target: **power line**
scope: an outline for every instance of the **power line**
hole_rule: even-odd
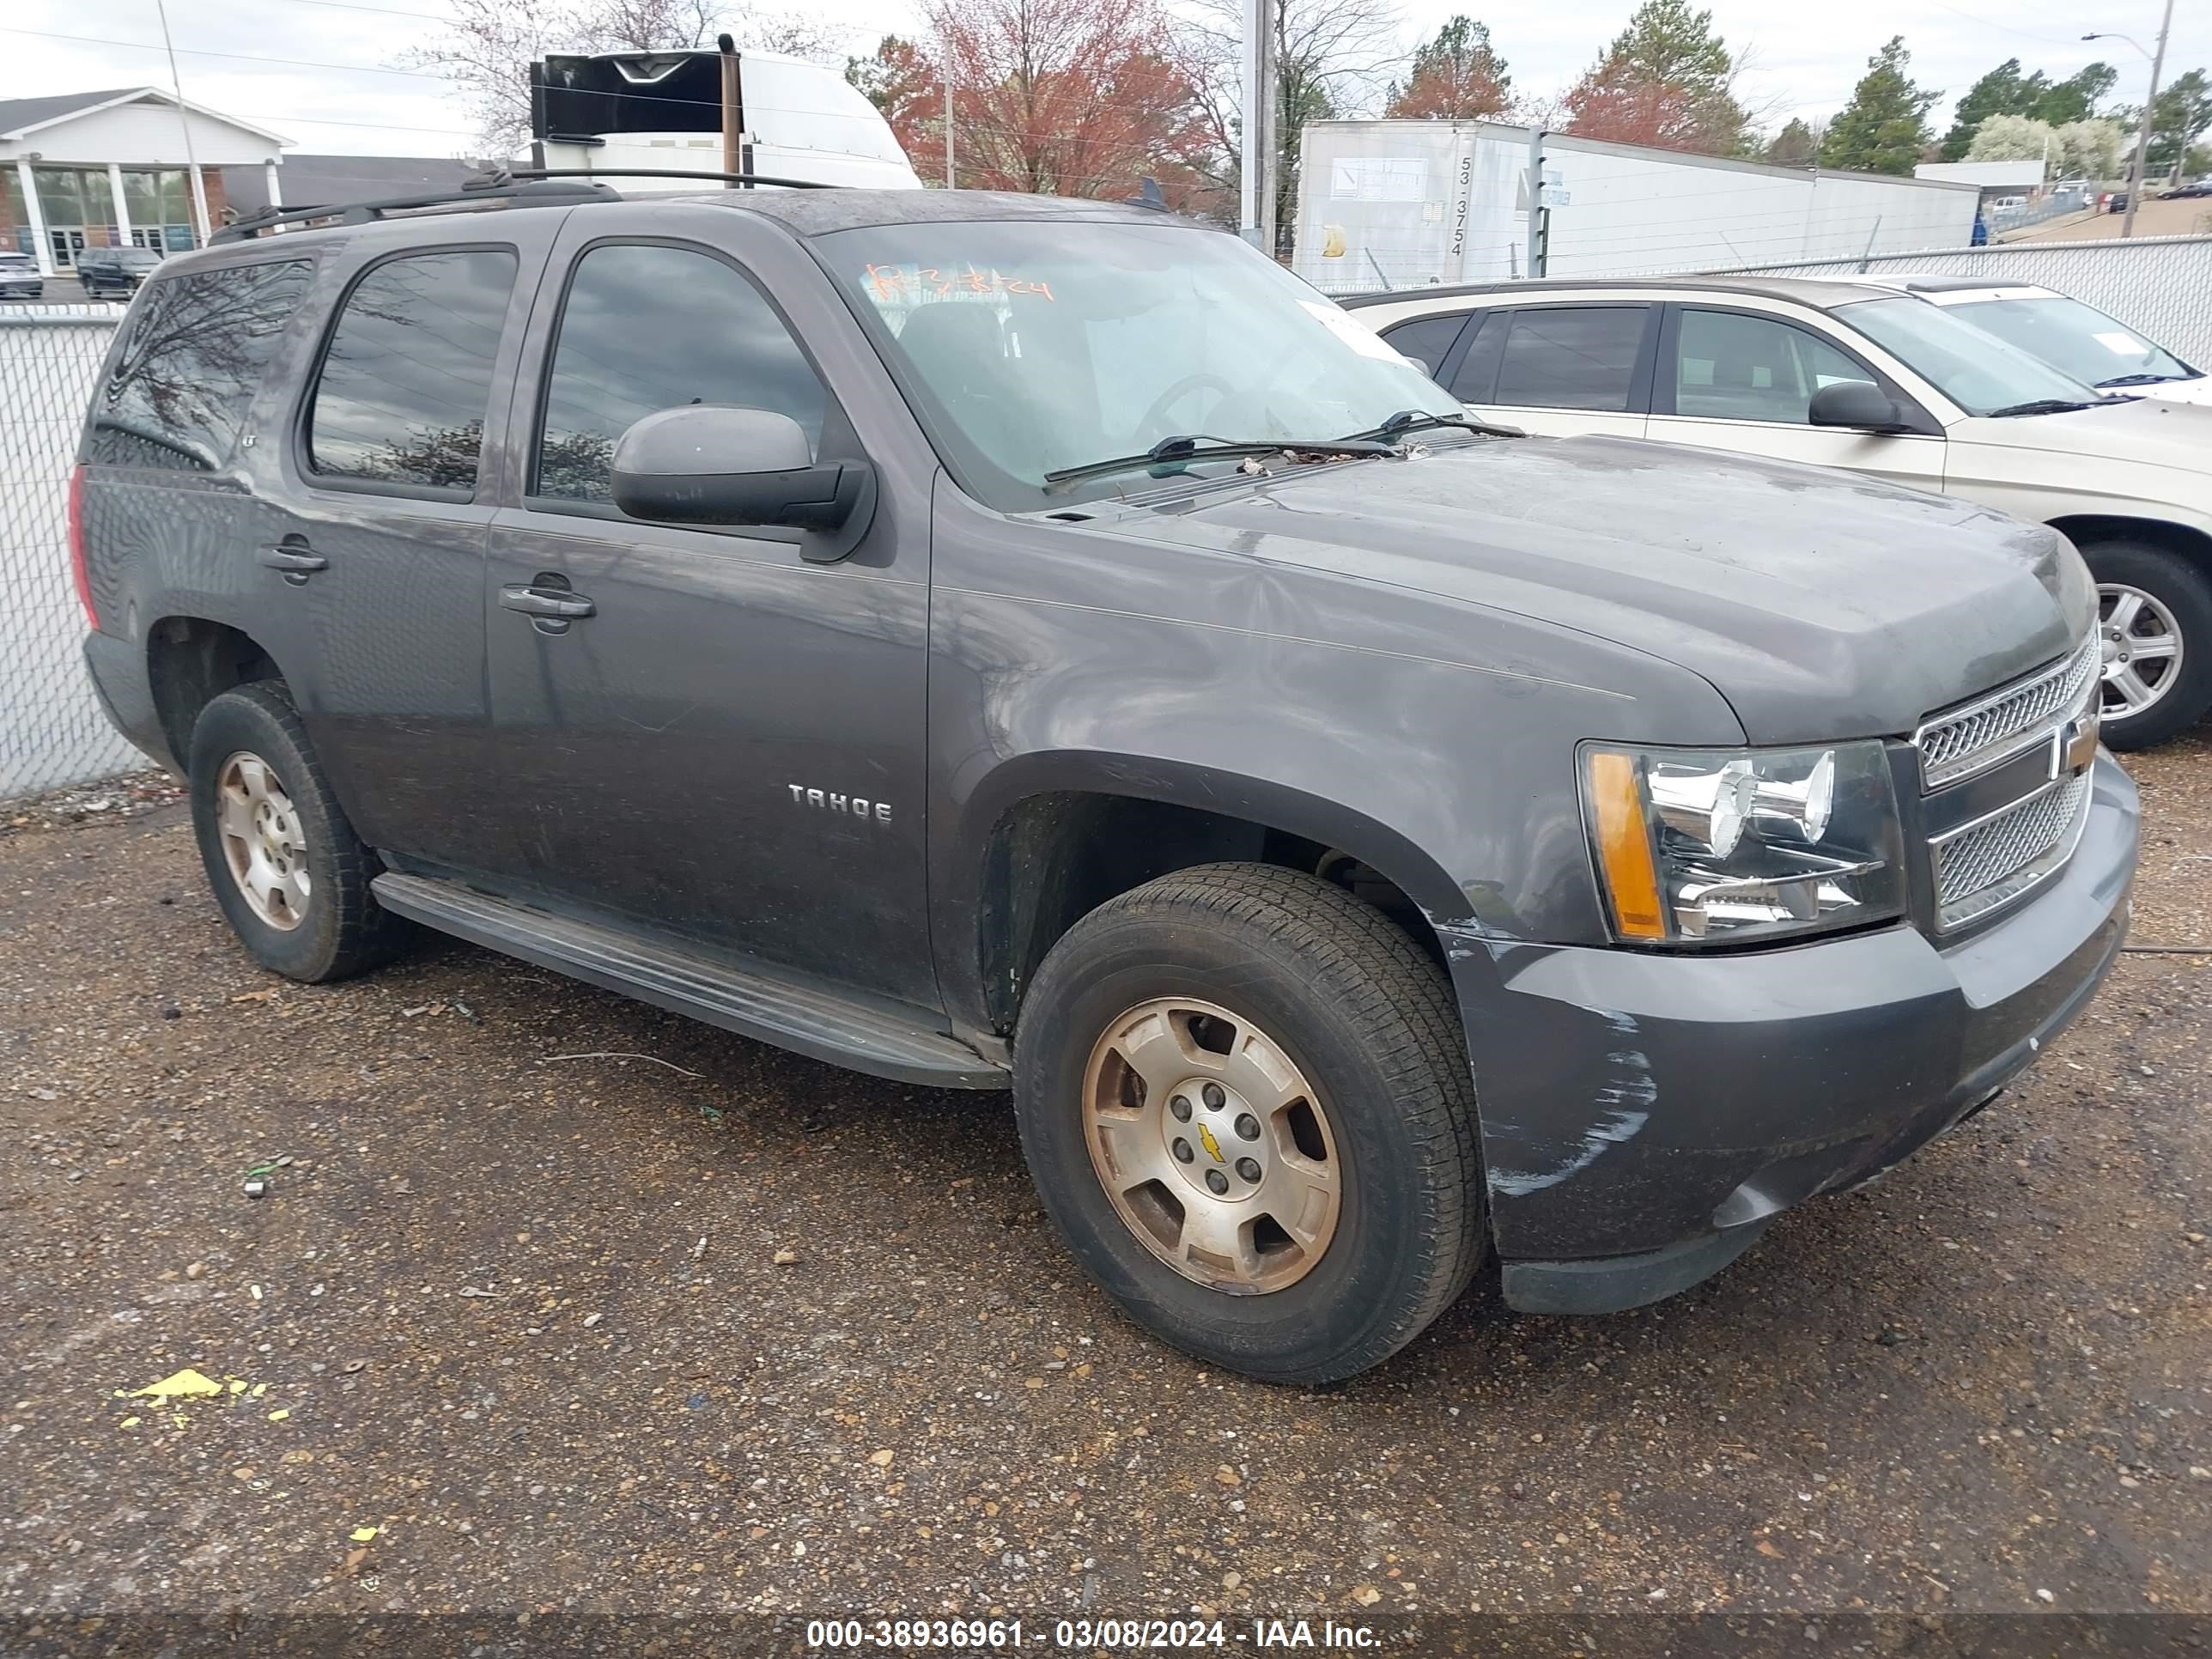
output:
[[[352,0],[293,0],[296,3],[302,3],[449,24],[453,21],[450,16],[354,3]]]

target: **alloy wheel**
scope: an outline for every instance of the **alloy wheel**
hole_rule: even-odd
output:
[[[2101,659],[2101,720],[2107,724],[2141,714],[2154,705],[2179,678],[2185,647],[2177,619],[2164,602],[2148,591],[2120,582],[2099,583]]]
[[[311,895],[307,850],[296,806],[267,763],[254,753],[241,751],[230,756],[219,770],[216,782],[217,829],[228,869],[254,916],[271,927],[288,932],[298,927],[305,918]]]
[[[1252,1022],[1218,1006],[1191,999],[1164,997],[1142,1003],[1110,1022],[1095,1043],[1085,1073],[1082,1115],[1092,1167],[1122,1221],[1152,1253],[1188,1279],[1234,1294],[1263,1294],[1294,1285],[1320,1262],[1334,1236],[1342,1210],[1344,1176],[1325,1105],[1279,1043]]]

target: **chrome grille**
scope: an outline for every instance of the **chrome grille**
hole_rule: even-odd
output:
[[[2084,772],[2054,782],[1974,824],[1968,825],[1932,842],[1941,927],[1954,928],[2016,896],[2063,864],[2072,853],[2092,785],[2089,773]]]
[[[2021,751],[2071,714],[2098,681],[2100,667],[2100,641],[2094,633],[2069,658],[1924,724],[1913,738],[1920,754],[1923,792],[1933,790]]]

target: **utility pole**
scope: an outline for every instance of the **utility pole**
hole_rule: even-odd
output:
[[[727,174],[741,173],[742,92],[738,56],[732,36],[726,33],[718,36],[717,44],[720,55],[722,172]]]
[[[190,112],[185,107],[177,70],[175,52],[161,0],[156,0],[156,8],[171,74],[172,86],[176,96],[181,134],[187,162],[187,171],[191,203],[199,221],[194,245],[204,245],[211,238],[212,230],[203,174],[196,158]]]
[[[1542,204],[1545,129],[1532,126],[1529,137],[1526,185],[1528,208],[1526,257],[1525,263],[1528,277],[1534,279],[1547,276],[1547,210]]]
[[[2162,76],[2163,58],[2170,32],[2173,0],[2166,0],[2153,63],[2149,90],[2137,143],[2129,200],[2122,231],[2123,240],[2133,235],[2136,216],[2145,185],[2148,145],[2156,114],[2156,103]]]
[[[954,144],[953,89],[948,56],[944,92],[944,186],[947,191],[955,188],[956,173]]]
[[[1279,0],[1243,0],[1244,35],[1242,71],[1242,132],[1240,236],[1273,258],[1276,254],[1277,87],[1274,9]]]
[[[2155,52],[2142,54],[2150,58],[2152,65],[2148,94],[2141,119],[2129,182],[2128,202],[2121,234],[2123,239],[2132,237],[2136,211],[2144,188],[2148,147],[2154,120],[2172,13],[2172,0],[2166,0]],[[2093,32],[2081,37],[2085,40],[2109,38],[2123,39],[2141,53],[2141,45],[2124,34]]]

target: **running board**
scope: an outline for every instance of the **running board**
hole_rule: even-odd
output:
[[[1010,1085],[1009,1073],[939,1030],[876,1005],[743,969],[678,946],[642,940],[610,926],[556,915],[481,894],[450,881],[386,872],[374,879],[373,892],[383,908],[437,930],[718,1027],[836,1065],[902,1082],[946,1088],[1002,1089]]]

